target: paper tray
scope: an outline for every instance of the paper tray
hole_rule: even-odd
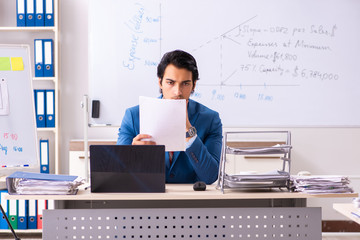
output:
[[[290,178],[290,175],[286,173],[287,174],[275,175],[225,175],[224,181],[224,185],[227,187],[232,188],[261,188],[282,187],[288,187],[288,183]]]
[[[226,147],[226,153],[231,154],[244,155],[248,155],[267,154],[284,154],[289,153],[292,147],[293,146],[287,145],[280,145],[278,146],[269,147],[261,148],[243,148],[239,149],[239,148]]]

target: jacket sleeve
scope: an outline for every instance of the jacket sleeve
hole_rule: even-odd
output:
[[[122,121],[121,126],[119,129],[117,144],[118,145],[131,145],[132,143],[133,138],[137,135],[134,124],[134,118],[132,112],[131,113],[130,109],[127,109],[124,116]]]
[[[198,136],[190,147],[186,149],[186,153],[189,158],[192,165],[197,175],[199,181],[203,181],[207,184],[210,184],[216,181],[218,174],[219,164],[221,155],[222,145],[222,124],[218,113],[215,113],[212,119],[209,129],[202,139]]]

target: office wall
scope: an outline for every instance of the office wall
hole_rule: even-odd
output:
[[[88,0],[60,0],[60,30],[61,34],[60,47],[61,60],[60,65],[61,69],[60,73],[61,83],[61,101],[60,105],[61,111],[60,121],[61,135],[61,166],[60,170],[63,174],[68,172],[68,161],[69,141],[72,139],[79,139],[83,138],[83,114],[80,104],[84,94],[88,94],[88,34],[87,30],[88,24]],[[307,170],[315,174],[341,174],[354,176],[352,177],[354,189],[360,192],[360,171],[359,151],[360,141],[360,128],[290,128],[281,130],[290,130],[292,133],[293,154],[292,175],[302,170]],[[326,200],[310,200],[308,205],[315,206],[323,206],[323,219],[345,219],[330,208],[333,202],[350,202],[350,199],[328,199]],[[94,139],[116,139],[117,135],[117,129],[113,128],[91,128],[89,131],[89,138]],[[250,130],[248,129],[238,129],[241,130]]]

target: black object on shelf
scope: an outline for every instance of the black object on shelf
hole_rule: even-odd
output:
[[[21,240],[16,234],[6,214],[1,204],[0,205],[0,209],[10,229],[13,235],[15,240]]]

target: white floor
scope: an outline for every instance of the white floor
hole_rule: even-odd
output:
[[[332,237],[326,236],[328,237],[323,237],[322,240],[359,240],[360,238],[358,235],[357,237],[355,236],[339,237]]]

